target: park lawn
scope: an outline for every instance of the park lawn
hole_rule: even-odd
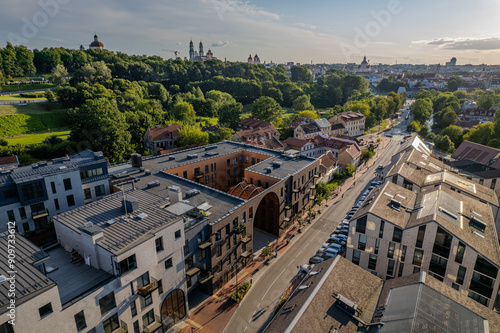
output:
[[[59,138],[64,140],[67,139],[70,134],[70,130],[66,127],[62,128],[56,129],[49,131],[43,131],[34,133],[13,135],[6,137],[0,137],[0,139],[4,139],[7,140],[8,144],[11,145],[21,144],[25,145],[42,143],[45,139],[53,135],[55,135]]]
[[[58,103],[44,103],[38,102],[40,103],[30,103],[26,105],[0,105],[0,117],[8,115],[25,114],[46,114],[50,112],[62,111]]]
[[[66,112],[60,111],[58,112],[47,112],[44,114],[20,114],[8,115],[0,117],[0,137],[4,137],[13,135],[30,133],[33,132],[48,131],[51,129],[59,128],[67,126],[67,121],[66,123],[67,116]]]
[[[380,126],[378,125],[375,126],[371,128],[366,131],[365,130],[365,135],[367,134],[371,134],[376,133],[380,130],[383,130],[388,124],[387,118],[381,122]]]
[[[25,91],[42,89],[46,89],[55,87],[56,85],[48,83],[37,83],[35,84],[21,84],[18,86],[17,84],[13,85],[4,85],[0,87],[0,92],[12,92]]]
[[[0,101],[25,101],[42,100],[46,100],[46,98],[44,97],[30,98],[26,97],[22,97],[18,94],[15,94],[11,95],[0,95]]]
[[[196,121],[198,125],[202,122],[202,126],[213,126],[217,125],[218,121],[218,118],[204,117],[196,117]]]

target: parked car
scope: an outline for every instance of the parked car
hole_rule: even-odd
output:
[[[372,185],[372,187],[371,185],[368,189],[368,191],[371,191],[376,187]]]
[[[325,253],[324,257],[325,261],[327,259],[333,258],[339,253]]]
[[[324,259],[319,257],[312,257],[311,259],[310,257],[309,263],[312,264],[316,264],[324,261]]]
[[[347,223],[348,225],[349,221],[348,219],[343,219],[341,222],[342,224]]]
[[[332,249],[328,249],[325,255],[328,254],[332,255],[336,255],[342,252],[342,250],[340,249],[336,249],[330,248]]]
[[[343,246],[345,246],[346,243],[345,240],[337,238],[338,237],[333,237],[335,238],[331,238],[332,242],[331,244],[337,244]]]
[[[371,192],[369,190],[365,190],[363,193],[363,197],[364,195],[365,197]]]
[[[336,235],[336,238],[347,240],[347,236],[342,234],[338,234],[340,235]]]

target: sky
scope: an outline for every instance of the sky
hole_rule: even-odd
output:
[[[204,51],[211,49],[215,57],[232,61],[246,61],[249,55],[259,54],[261,61],[280,63],[286,62],[313,63],[359,63],[365,54],[372,64],[383,63],[443,64],[453,57],[458,59],[457,64],[500,64],[500,0],[316,0],[301,1],[291,0],[140,0],[0,0],[0,46],[8,41],[15,45],[26,45],[29,49],[52,47],[78,48],[81,44],[88,48],[96,32],[106,49],[133,54],[159,55],[165,58],[173,57],[174,53],[165,50],[179,51],[182,58],[187,57],[190,39],[197,46],[200,40],[204,42]]]

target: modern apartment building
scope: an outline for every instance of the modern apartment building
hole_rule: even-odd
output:
[[[351,220],[346,252],[346,258],[384,279],[406,276],[418,272],[423,271],[491,309],[499,306],[498,292],[499,288],[500,249],[492,212],[489,205],[450,188],[442,184],[423,188],[419,191],[406,189],[388,181],[377,189],[373,190]]]
[[[0,231],[6,230],[6,222],[15,221],[19,232],[24,234],[48,228],[51,220],[55,215],[83,205],[109,194],[109,182],[107,168],[107,162],[101,152],[93,152],[88,149],[70,157],[57,158],[49,162],[39,162],[28,166],[9,169],[0,171]]]
[[[60,246],[44,251],[35,246],[20,235],[16,235],[16,325],[9,328],[7,312],[9,283],[1,282],[2,324],[3,331],[20,333],[27,332],[84,332],[100,333],[123,332],[148,332],[165,331],[184,318],[187,313],[187,298],[183,251],[185,243],[183,218],[170,212],[164,207],[170,204],[162,198],[141,190],[128,190],[123,193],[112,194],[98,201],[53,217]],[[9,277],[7,262],[0,262],[1,275]],[[3,253],[7,248],[7,232],[0,239]]]

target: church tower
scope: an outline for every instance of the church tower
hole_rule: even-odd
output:
[[[194,45],[192,40],[190,41],[189,52],[189,58],[190,60],[194,60],[195,56]]]
[[[199,47],[199,56],[202,57],[204,56],[203,45],[203,44],[200,40]]]

